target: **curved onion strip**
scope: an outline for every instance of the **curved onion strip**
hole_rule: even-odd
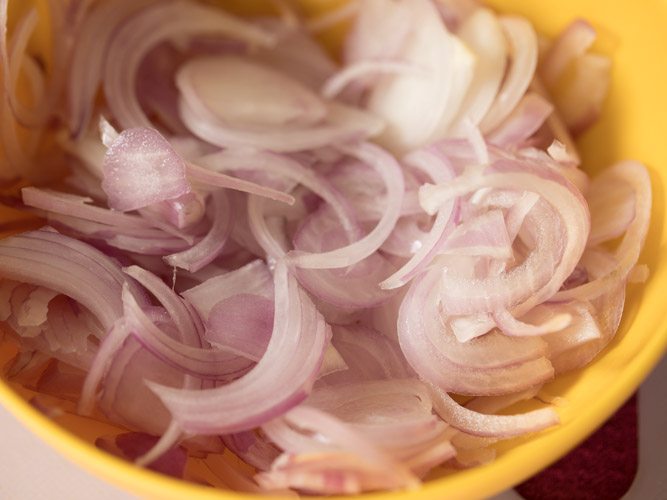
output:
[[[329,269],[344,268],[361,261],[376,251],[387,238],[393,229],[399,217],[404,193],[404,185],[403,176],[400,166],[393,157],[379,147],[369,143],[343,147],[344,152],[362,161],[371,165],[382,178],[386,186],[385,201],[385,212],[373,230],[362,238],[349,245],[331,251],[320,253],[312,253],[295,251],[288,254],[289,263],[293,266],[308,269]]]
[[[440,275],[437,271],[430,272],[413,280],[409,290],[400,307],[398,321],[398,335],[401,348],[407,360],[420,377],[448,392],[475,395],[496,395],[519,391],[548,380],[553,376],[553,369],[547,359],[542,356],[545,350],[545,343],[539,339],[506,337],[490,334],[463,344],[459,343],[443,326],[438,309],[438,298],[434,288]]]
[[[326,379],[334,384],[340,379],[351,381],[383,379],[390,379],[407,378],[413,375],[401,354],[399,346],[380,332],[360,325],[351,325],[347,326],[334,325],[332,343],[342,357],[348,367],[347,371]]]
[[[495,13],[487,8],[478,8],[464,21],[457,32],[457,36],[474,52],[477,57],[472,81],[456,118],[454,118],[448,132],[449,136],[466,136],[466,121],[477,127],[488,112],[492,105],[500,88],[506,69],[507,44],[504,33]]]
[[[115,32],[124,21],[147,7],[158,2],[160,0],[138,0],[130,2],[113,1],[99,2],[87,17],[78,36],[78,42],[74,49],[69,75],[67,94],[67,105],[70,131],[75,138],[80,138],[87,130],[93,114],[93,104],[97,91],[102,79],[103,68],[105,63],[107,50]]]
[[[333,99],[339,95],[347,86],[358,79],[367,77],[368,75],[389,74],[402,74],[419,73],[419,69],[415,66],[398,61],[385,60],[370,61],[360,61],[349,65],[332,76],[327,80],[320,91],[323,97],[327,99]]]
[[[430,231],[422,241],[420,249],[394,274],[379,284],[382,289],[393,289],[403,286],[420,273],[442,246],[454,227],[455,222],[459,216],[458,204],[456,200],[439,208]],[[443,165],[440,158],[432,152],[425,149],[408,154],[403,160],[408,164],[420,169],[430,176],[435,183],[444,183],[452,179],[453,173],[447,165]]]
[[[180,371],[202,378],[231,380],[245,373],[252,365],[251,361],[225,351],[192,347],[172,338],[160,329],[139,306],[133,296],[124,287],[123,294],[123,301],[125,309],[125,322],[128,330],[147,349],[161,360]]]
[[[547,100],[536,93],[528,92],[507,117],[488,137],[488,141],[497,146],[504,148],[510,148],[518,144],[521,144],[528,140],[534,133],[538,131],[554,110],[553,105]]]
[[[346,143],[355,140],[363,140],[378,134],[384,126],[380,119],[369,113],[337,103],[329,103],[328,108],[327,120],[318,126],[307,128],[294,128],[276,127],[275,130],[258,132],[231,127],[218,119],[205,105],[194,98],[188,100],[182,89],[182,98],[179,103],[180,117],[191,132],[196,136],[212,144],[222,147],[252,147],[279,152],[293,152]]]
[[[160,279],[150,272],[138,266],[123,267],[123,273],[131,277],[153,295],[164,308],[167,313],[173,321],[179,333],[188,344],[196,346],[201,346],[201,340],[198,330],[199,326],[193,315],[187,307],[177,295]],[[132,299],[136,302],[136,296],[129,290],[126,292],[132,295]]]
[[[420,483],[409,470],[378,449],[361,434],[334,417],[308,406],[300,406],[287,413],[282,419],[294,429],[283,437],[289,438],[283,442],[289,451],[299,450],[293,465],[296,467],[295,474],[290,473],[291,465],[289,459],[283,462],[279,459],[274,463],[270,471],[260,474],[255,478],[263,485],[303,488],[307,490],[325,493],[352,493],[381,486],[395,488],[414,487]],[[346,481],[327,483],[316,477],[327,474],[327,470],[336,470],[345,475]],[[311,436],[324,436],[327,444]]]
[[[6,179],[14,176],[21,172],[29,171],[31,147],[25,147],[18,135],[17,124],[11,108],[9,97],[11,93],[9,74],[9,59],[7,47],[7,20],[8,0],[0,0],[0,67],[2,71],[2,99],[0,99],[0,130],[4,152],[7,160],[8,170],[3,172],[2,177]],[[36,141],[34,134],[31,140]]]
[[[390,298],[391,292],[378,288],[377,283],[381,281],[394,270],[394,266],[380,254],[374,253],[361,261],[348,267],[343,271],[335,269],[311,269],[295,268],[293,272],[301,284],[316,297],[328,303],[347,310],[356,310],[375,306]],[[328,207],[325,206],[305,218],[293,238],[295,252],[315,252],[322,251],[348,241]]]
[[[233,271],[212,278],[182,293],[183,297],[194,307],[203,320],[207,321],[210,313],[217,303],[238,293],[243,293],[257,295],[269,299],[273,299],[274,292],[271,275],[265,263],[260,260],[256,260]]]
[[[213,194],[212,206],[213,214],[212,213],[213,222],[209,231],[197,244],[182,252],[165,257],[165,262],[174,267],[179,267],[187,270],[191,272],[197,272],[215,259],[220,253],[227,242],[234,223],[229,202],[226,196],[223,192],[218,192]]]
[[[542,430],[557,424],[559,420],[557,413],[551,408],[545,408],[518,415],[488,415],[467,409],[454,401],[448,394],[437,387],[432,386],[435,406],[436,410],[444,420],[454,427],[474,436],[489,437],[499,437],[508,438]]]
[[[538,51],[537,36],[530,22],[523,18],[514,16],[501,16],[500,21],[510,46],[511,60],[509,64],[509,68],[497,97],[480,124],[481,131],[485,133],[493,130],[509,115],[519,102],[525,93],[533,79],[538,59]]]
[[[11,53],[7,54],[7,48],[0,45],[0,54],[6,78],[3,78],[5,98],[18,122],[24,126],[38,126],[45,116],[50,110],[44,106],[40,108],[39,100],[35,105],[34,109],[29,109],[19,99],[15,91],[20,76],[21,64],[24,60],[29,58],[26,54],[26,48],[38,21],[38,12],[33,8],[19,22],[13,30],[13,37],[10,49]]]
[[[200,333],[202,329],[201,325],[190,311],[176,295],[173,291],[166,286],[160,279],[151,273],[137,266],[133,266],[123,269],[124,273],[133,278],[153,295],[163,307],[172,320],[182,341],[187,344],[179,348],[179,353],[189,349],[194,349],[201,345]],[[182,431],[175,422],[170,422],[169,427],[151,449],[136,459],[135,463],[140,466],[149,464],[170,450],[182,438]],[[123,301],[125,318],[131,317],[128,305],[134,306],[141,314],[143,311],[128,287],[124,284],[123,291]],[[183,387],[189,389],[200,389],[202,385],[201,381],[186,375],[183,381]],[[137,334],[136,329],[133,333]]]
[[[90,369],[87,373],[81,392],[77,408],[77,411],[84,416],[91,416],[94,410],[98,387],[104,378],[114,358],[122,348],[130,332],[121,318],[114,325],[100,344]]]
[[[32,107],[28,107],[20,101],[15,91],[19,78],[22,69],[27,69],[26,62],[32,60],[26,53],[27,46],[38,22],[38,12],[33,8],[20,20],[14,28],[8,54],[6,43],[6,36],[2,36],[0,42],[0,63],[7,78],[3,78],[4,96],[18,123],[24,126],[34,128],[41,128],[52,112],[63,82],[62,67],[65,58],[62,28],[62,4],[49,0],[51,11],[50,17],[54,48],[52,54],[49,86],[43,86],[44,93],[36,93]],[[0,7],[3,17],[6,18],[7,0]],[[32,83],[36,83],[33,74]],[[43,73],[39,79],[44,79]],[[7,21],[2,21],[3,26]]]
[[[268,45],[273,44],[273,37],[256,27],[219,10],[195,3],[179,1],[172,2],[159,2],[134,16],[119,28],[113,37],[109,47],[103,75],[104,89],[112,113],[123,128],[151,125],[138,103],[134,88],[138,68],[145,55],[164,40],[201,34],[228,36],[251,44]]]
[[[272,231],[265,217],[265,203],[263,199],[253,196],[249,196],[247,205],[248,213],[248,221],[250,230],[253,236],[266,255],[267,261],[277,261],[284,258],[288,250],[288,244],[284,233],[281,238]]]
[[[41,189],[33,187],[26,187],[21,190],[23,202],[27,205],[47,211],[122,228],[145,229],[151,228],[151,224],[141,217],[115,212],[105,208],[89,205],[92,199],[60,192]]]
[[[582,19],[577,19],[566,28],[553,43],[541,62],[540,67],[540,74],[543,81],[547,88],[554,86],[569,64],[579,56],[583,55],[593,43],[596,38],[596,31],[588,22]]]
[[[583,252],[590,228],[590,217],[586,203],[578,190],[565,179],[535,163],[523,163],[517,164],[503,159],[488,168],[489,173],[478,178],[459,177],[448,184],[437,187],[426,184],[420,190],[420,201],[427,212],[432,213],[443,203],[454,197],[475,191],[482,188],[519,189],[539,194],[559,216],[561,224],[563,250],[559,253],[565,257],[551,270],[542,269],[549,274],[543,285],[528,297],[522,298],[520,304],[510,302],[509,307],[517,307],[511,312],[520,315],[553,295],[574,269]],[[476,307],[472,309],[471,296],[465,301],[467,305],[463,305],[461,289],[456,291],[458,306],[447,302],[443,305],[453,314],[465,314],[479,312]],[[518,293],[519,289],[504,283],[499,289]],[[496,278],[491,277],[485,290],[490,293],[497,285],[490,285]],[[481,287],[470,284],[470,290],[472,294],[480,293]],[[483,304],[491,304],[488,295],[484,294],[485,298],[479,296]],[[459,280],[459,285],[463,284],[464,280]],[[518,277],[518,272],[512,275]],[[500,171],[504,173],[491,173]]]
[[[537,325],[526,323],[515,318],[512,314],[505,310],[494,312],[493,317],[496,324],[505,335],[522,337],[529,336],[540,336],[561,331],[569,326],[572,321],[572,316],[568,313],[559,314]]]
[[[631,185],[620,178],[608,175],[600,175],[592,180],[586,196],[591,214],[591,232],[589,237],[588,246],[592,247],[624,235],[635,218],[637,194]]]
[[[283,263],[278,263],[275,270],[275,308],[274,329],[265,354],[256,366],[243,377],[225,386],[202,391],[181,391],[154,384],[149,384],[171,412],[175,421],[186,431],[206,434],[236,432],[254,428],[295,406],[305,398],[323,359],[328,329],[310,301],[300,289],[293,277],[289,276]]]
[[[338,217],[344,230],[352,237],[358,237],[358,233],[349,215],[350,209],[340,195],[325,178],[303,165],[298,161],[287,156],[263,151],[239,149],[231,148],[199,158],[199,162],[217,171],[255,171],[285,177],[301,184],[320,197],[331,207]]]
[[[615,257],[618,263],[614,269],[607,274],[581,286],[558,292],[552,299],[558,301],[577,299],[592,299],[612,290],[621,282],[625,280],[637,261],[648,231],[651,211],[652,196],[650,178],[645,167],[637,162],[625,161],[612,166],[601,175],[619,179],[629,184],[635,192],[635,215],[622,240],[615,252]]]
[[[83,243],[49,230],[40,230],[10,237],[0,241],[0,249],[2,272],[3,277],[21,282],[25,282],[49,288],[70,297],[88,309],[100,322],[107,331],[122,314],[122,305],[120,301],[121,286],[124,281],[120,268],[103,253]],[[31,265],[25,265],[25,261],[30,261]]]

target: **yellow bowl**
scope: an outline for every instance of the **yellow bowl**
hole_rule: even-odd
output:
[[[664,302],[667,291],[667,263],[660,259],[667,244],[664,211],[664,186],[667,179],[667,91],[667,67],[659,58],[660,51],[667,47],[667,0],[644,0],[640,2],[585,0],[490,0],[492,5],[502,11],[522,14],[531,19],[542,33],[552,36],[574,18],[583,17],[591,21],[600,32],[599,49],[612,56],[614,65],[611,92],[600,122],[580,140],[585,167],[591,173],[617,160],[628,158],[638,159],[649,166],[653,183],[654,203],[650,233],[641,261],[649,266],[652,275],[646,285],[630,287],[624,318],[616,339],[594,363],[584,369],[559,378],[546,388],[551,394],[564,396],[568,403],[559,410],[563,423],[555,429],[527,439],[513,441],[503,446],[496,461],[491,464],[429,481],[420,491],[370,494],[365,498],[406,500],[445,498],[465,499],[486,497],[517,484],[561,457],[604,422],[635,390],[661,357],[667,345],[667,321]],[[5,383],[0,381],[0,402],[26,426],[76,464],[140,497],[181,500],[259,499],[264,497],[218,491],[167,478],[138,468],[104,453],[54,423],[36,411]],[[302,0],[311,13],[341,3],[337,0]],[[248,0],[231,2],[247,7]]]

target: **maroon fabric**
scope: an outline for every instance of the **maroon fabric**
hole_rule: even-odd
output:
[[[637,417],[637,399],[634,395],[614,416],[587,440],[569,454],[555,464],[516,488],[517,492],[527,500],[619,500],[632,485],[637,469],[638,456]]]

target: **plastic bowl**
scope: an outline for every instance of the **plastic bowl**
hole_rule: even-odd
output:
[[[664,302],[667,291],[667,262],[660,260],[667,246],[664,187],[667,180],[667,141],[664,137],[667,130],[667,67],[658,58],[659,49],[667,47],[667,2],[663,0],[646,0],[634,3],[617,0],[602,3],[597,0],[552,0],[537,2],[530,0],[490,0],[491,5],[502,11],[526,15],[545,35],[553,35],[576,17],[586,18],[594,24],[600,33],[599,50],[612,56],[614,65],[611,92],[600,122],[580,140],[586,170],[594,172],[620,159],[631,158],[647,163],[651,173],[654,199],[651,227],[641,262],[649,266],[652,275],[646,285],[630,285],[624,318],[616,338],[594,363],[583,369],[560,377],[546,387],[548,393],[565,397],[567,404],[559,409],[563,425],[532,437],[504,443],[499,449],[498,457],[492,464],[429,480],[419,491],[369,494],[364,498],[406,500],[445,498],[481,498],[500,492],[522,481],[561,457],[604,422],[636,389],[662,356],[667,346],[667,320]],[[75,463],[135,495],[149,498],[202,500],[259,499],[263,497],[221,491],[167,478],[138,468],[104,453],[40,414],[4,382],[0,381],[0,402],[28,428]],[[330,8],[341,1],[303,0],[308,10],[315,11]],[[1,222],[13,220],[17,214],[2,213]],[[236,4],[247,8],[252,2],[236,0]],[[335,40],[340,34],[333,33],[328,40]]]

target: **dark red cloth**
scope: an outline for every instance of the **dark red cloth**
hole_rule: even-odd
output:
[[[618,412],[587,440],[565,457],[547,469],[515,488],[521,496],[528,500],[619,500],[632,485],[637,469],[638,456],[637,415],[637,399],[634,395]]]

